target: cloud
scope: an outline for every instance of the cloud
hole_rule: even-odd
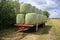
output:
[[[19,2],[27,2],[27,0],[19,0]]]
[[[30,4],[40,8],[40,10],[42,6],[42,9],[52,9],[58,6],[54,1],[50,0],[21,0],[21,2],[23,2],[30,3]]]
[[[46,0],[48,8],[49,7],[56,7],[57,5],[54,1],[50,0]]]
[[[41,9],[47,10],[56,8],[58,5],[56,4],[57,3],[51,0],[36,0],[33,2],[35,2],[37,6]]]
[[[19,0],[19,2],[22,2],[31,4],[33,6],[37,5],[36,4],[34,1],[30,0]]]
[[[31,0],[37,3],[38,5],[45,4],[46,4],[46,1],[44,0]]]
[[[50,18],[56,18],[60,17],[60,11],[58,9],[54,9],[49,11],[50,14]]]

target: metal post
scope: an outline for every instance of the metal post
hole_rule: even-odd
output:
[[[36,31],[38,31],[38,24],[36,24]]]

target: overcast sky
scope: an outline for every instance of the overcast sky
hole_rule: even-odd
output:
[[[20,0],[20,2],[23,2],[28,3],[32,5],[37,7],[38,8],[43,10],[47,10],[50,14],[50,18],[60,18],[60,0]]]

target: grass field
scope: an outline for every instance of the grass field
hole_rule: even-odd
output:
[[[13,28],[5,29],[0,31],[0,40],[60,40],[60,19],[51,19],[47,21],[45,28],[38,28],[40,29],[36,32],[29,33],[25,32],[23,32],[15,33],[17,29],[18,28]]]

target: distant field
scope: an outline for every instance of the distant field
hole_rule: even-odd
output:
[[[38,29],[40,30],[35,33],[28,33],[24,32],[26,33],[23,32],[15,33],[17,29],[18,28],[14,28],[3,30],[0,31],[0,40],[60,40],[60,19],[52,19],[48,20],[48,22],[46,23],[46,27],[44,28],[40,28]]]

